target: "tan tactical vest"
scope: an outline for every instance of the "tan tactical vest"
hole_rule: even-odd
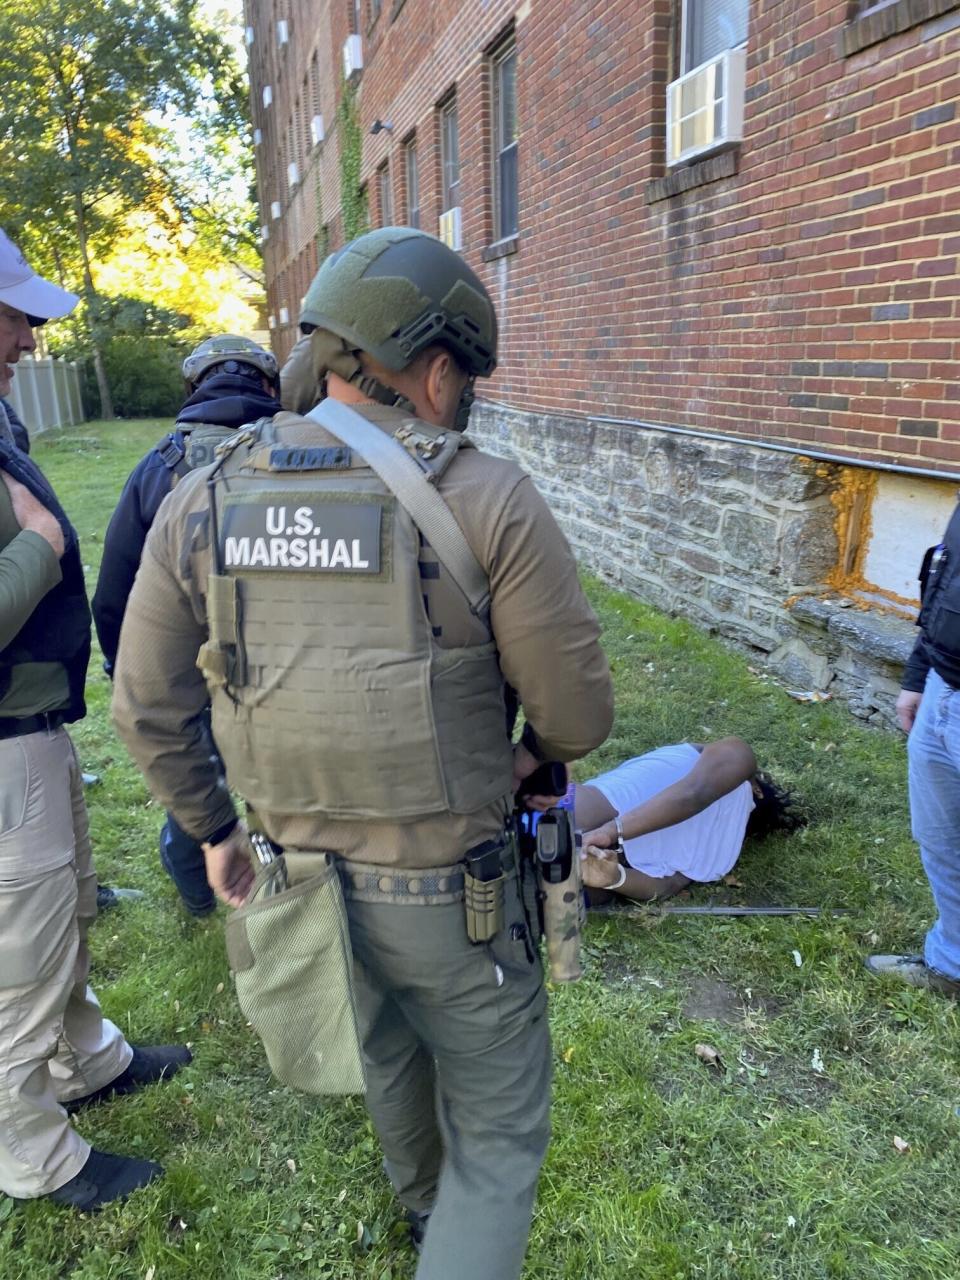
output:
[[[493,640],[469,648],[439,648],[424,603],[419,563],[421,538],[413,519],[361,457],[344,445],[319,444],[317,425],[304,419],[278,427],[268,422],[243,430],[224,446],[213,485],[212,558],[208,595],[209,639],[197,659],[211,693],[214,732],[232,786],[259,811],[319,814],[335,819],[412,821],[443,812],[472,813],[511,791],[512,752],[506,729],[503,683]],[[454,460],[463,438],[411,419],[397,430],[409,451],[427,455],[435,479]]]

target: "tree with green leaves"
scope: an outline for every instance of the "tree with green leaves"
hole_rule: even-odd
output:
[[[0,171],[5,176],[0,193],[0,222],[20,241],[31,262],[81,291],[104,417],[114,416],[102,352],[105,307],[95,284],[95,263],[109,254],[122,237],[131,211],[147,209],[160,221],[181,218],[197,188],[179,181],[165,161],[171,123],[205,112],[213,130],[240,119],[242,83],[233,51],[220,33],[203,24],[198,15],[198,0],[0,0]],[[210,218],[197,199],[199,212]]]

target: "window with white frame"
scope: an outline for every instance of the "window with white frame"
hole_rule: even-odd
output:
[[[441,141],[441,160],[442,180],[441,187],[442,211],[445,212],[459,205],[459,192],[460,170],[458,121],[456,96],[453,96],[440,107]]]
[[[682,72],[689,72],[726,51],[744,44],[747,39],[749,0],[682,0]]]
[[[515,42],[512,37],[492,55],[492,124],[494,176],[494,233],[497,241],[518,235],[518,140],[516,98],[516,78],[517,54]]]
[[[667,86],[667,165],[676,166],[726,149],[742,140],[745,96],[745,56],[749,11],[749,0],[679,0],[681,10],[679,76]]]
[[[404,145],[404,161],[406,192],[406,221],[408,226],[419,229],[421,224],[418,160],[416,138],[412,137]]]
[[[389,163],[385,162],[377,171],[378,190],[380,207],[380,218],[381,226],[393,226],[393,205]]]

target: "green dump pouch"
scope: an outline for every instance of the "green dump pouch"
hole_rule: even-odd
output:
[[[278,888],[286,869],[282,856],[259,871],[246,904],[228,918],[225,931],[226,947],[241,1010],[263,1043],[271,1069],[278,1080],[291,1087],[311,1094],[340,1095],[365,1092],[352,980],[352,951],[339,876],[332,858],[314,856],[324,869],[289,888]]]

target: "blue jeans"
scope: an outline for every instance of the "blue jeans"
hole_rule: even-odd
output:
[[[950,686],[931,668],[917,718],[908,739],[909,789],[913,836],[920,846],[922,860],[939,915],[925,939],[924,958],[929,967],[953,979],[960,980],[960,691]]]
[[[215,907],[215,898],[207,878],[205,860],[201,846],[180,828],[172,814],[168,813],[160,835],[160,850],[161,862],[173,881],[188,911],[197,916],[208,914]]]

